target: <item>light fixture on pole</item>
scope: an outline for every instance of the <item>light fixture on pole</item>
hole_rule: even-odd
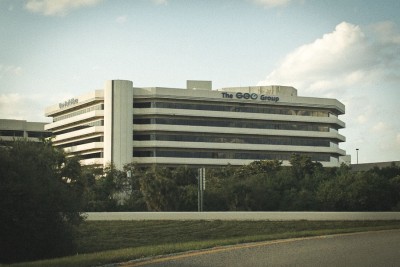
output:
[[[359,149],[357,148],[356,147],[357,159],[357,166],[359,162],[358,159],[358,153]]]

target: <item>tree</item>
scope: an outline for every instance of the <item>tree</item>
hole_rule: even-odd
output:
[[[318,166],[322,166],[321,163],[316,162],[312,162],[310,157],[305,155],[296,154],[292,154],[291,159],[290,157],[291,169],[292,171],[294,176],[298,179],[302,179],[303,178],[307,175],[312,175]]]
[[[186,166],[180,166],[171,170],[171,177],[176,183],[178,192],[176,196],[177,198],[177,210],[182,211],[193,211],[197,210],[197,198],[198,194],[197,181],[197,174],[198,168],[190,168]]]
[[[20,140],[12,143],[5,147],[0,147],[0,262],[11,262],[32,260],[67,255],[75,252],[73,233],[74,228],[83,218],[80,212],[82,204],[82,194],[84,186],[81,179],[81,169],[78,160],[73,158],[67,158],[63,152],[52,147],[50,142],[36,143]]]
[[[392,203],[391,208],[396,211],[400,211],[400,175],[398,175],[390,179],[389,184],[390,182],[391,193],[391,197]]]
[[[143,195],[147,206],[150,211],[172,211],[177,210],[178,200],[177,196],[178,188],[176,182],[172,176],[170,168],[153,166],[144,170],[140,175],[140,185],[141,191]]]
[[[224,211],[229,210],[229,202],[230,192],[228,188],[232,181],[234,174],[236,168],[228,164],[227,166],[223,167],[211,168],[207,168],[206,175],[206,189],[204,192],[204,210],[211,211]]]
[[[127,176],[127,180],[125,182],[126,186],[125,187],[125,191],[129,197],[123,205],[122,209],[128,211],[148,211],[147,206],[142,192],[140,186],[140,180],[141,170],[135,163],[125,164],[124,169],[123,169]]]
[[[374,211],[381,211],[390,210],[391,204],[390,183],[388,179],[374,172],[368,171],[366,172],[359,172],[354,175],[353,183],[346,189],[349,191],[349,200],[351,204],[350,208],[351,210]]]
[[[245,165],[239,168],[235,171],[235,175],[240,176],[247,177],[250,175],[259,174],[263,174],[272,176],[276,174],[281,168],[282,162],[277,160],[261,160],[259,161],[254,161],[247,165]]]
[[[263,160],[261,161],[255,161],[247,165],[236,168],[232,176],[228,179],[224,179],[226,182],[226,186],[221,189],[229,191],[225,194],[227,197],[227,201],[230,210],[245,210],[249,211],[260,210],[275,210],[277,209],[280,196],[278,191],[277,191],[275,178],[280,170],[282,162],[276,160],[272,161]]]
[[[102,169],[98,169],[98,174],[94,184],[91,188],[91,197],[88,203],[87,209],[91,211],[115,211],[121,196],[123,184],[126,178],[125,174],[121,171],[117,169],[111,164]]]

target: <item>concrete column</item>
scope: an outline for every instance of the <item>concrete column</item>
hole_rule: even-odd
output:
[[[124,165],[131,162],[132,158],[132,148],[133,144],[132,137],[132,125],[133,116],[132,112],[133,102],[133,87],[131,81],[119,80],[106,81],[104,93],[104,165],[113,163],[117,169],[122,169]]]

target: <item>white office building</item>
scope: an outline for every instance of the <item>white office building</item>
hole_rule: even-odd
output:
[[[44,138],[50,137],[51,133],[44,130],[46,123],[42,122],[31,122],[24,120],[4,119],[0,119],[0,143],[5,144],[19,139],[23,139],[35,142],[38,142]]]
[[[282,160],[284,165],[289,164],[288,160],[293,153],[309,155],[313,161],[319,161],[325,166],[338,166],[340,157],[345,155],[345,151],[339,148],[339,143],[345,141],[345,137],[339,133],[339,129],[344,128],[346,124],[338,118],[346,111],[344,105],[336,99],[305,97],[298,97],[296,88],[283,86],[258,86],[227,88],[212,90],[211,81],[187,81],[187,88],[162,88],[158,87],[142,88],[134,87],[132,81],[112,80],[105,83],[104,89],[95,91],[67,100],[46,108],[45,115],[53,118],[53,122],[45,126],[46,130],[52,131],[55,136],[54,145],[64,148],[70,155],[80,155],[82,163],[103,165],[113,162],[117,168],[122,168],[124,164],[134,162],[141,165],[158,164],[172,166],[180,165],[203,166],[244,165],[256,160]]]

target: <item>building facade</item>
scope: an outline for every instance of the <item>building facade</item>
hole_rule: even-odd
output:
[[[82,163],[103,165],[113,162],[118,168],[122,168],[124,164],[134,162],[141,165],[159,164],[166,165],[214,166],[247,164],[255,160],[282,160],[286,166],[291,155],[295,153],[309,155],[313,161],[319,161],[325,166],[338,166],[340,157],[345,156],[345,151],[339,148],[339,143],[346,140],[338,131],[346,126],[338,117],[346,112],[344,105],[336,99],[305,97],[298,97],[296,88],[283,86],[259,86],[213,89],[210,81],[188,81],[186,89],[153,87],[149,88],[134,88],[132,81],[118,80],[106,81],[104,88],[60,103],[46,108],[45,115],[53,118],[53,122],[45,126],[46,130],[52,131],[55,137],[53,141],[56,146],[63,148],[71,155],[79,155],[82,159]]]
[[[4,143],[12,141],[19,139],[26,139],[30,141],[39,142],[42,138],[46,138],[51,136],[50,132],[44,130],[46,123],[42,122],[29,122],[24,120],[0,119],[0,143]]]

